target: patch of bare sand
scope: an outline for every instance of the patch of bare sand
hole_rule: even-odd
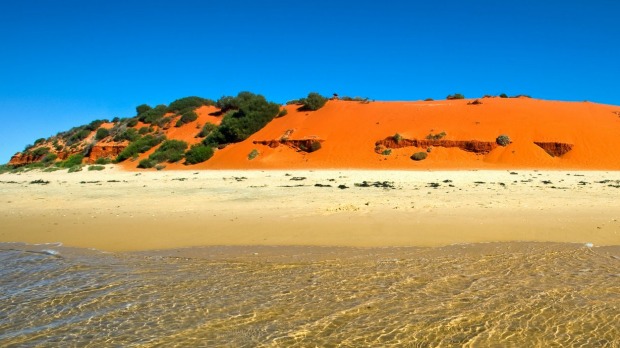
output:
[[[114,251],[167,249],[195,246],[232,245],[285,245],[378,247],[389,246],[437,246],[453,244],[502,241],[540,241],[620,245],[620,203],[616,200],[620,189],[620,172],[585,171],[362,171],[358,170],[324,171],[171,171],[138,173],[118,171],[113,167],[102,172],[54,173],[32,172],[0,175],[0,242],[50,243],[61,241],[64,245]],[[39,179],[50,183],[46,184],[30,183]]]

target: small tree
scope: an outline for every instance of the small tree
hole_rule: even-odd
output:
[[[141,115],[143,113],[148,111],[152,109],[149,105],[145,104],[143,104],[136,107],[136,109],[137,115]]]

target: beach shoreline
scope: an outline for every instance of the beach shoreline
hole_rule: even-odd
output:
[[[620,188],[620,171],[535,170],[399,171],[356,170],[233,170],[128,172],[111,165],[102,171],[58,172],[45,173],[38,171],[0,175],[0,242],[41,243],[60,243],[69,247],[92,248],[105,251],[140,251],[223,245],[238,246],[423,247],[431,247],[465,243],[508,242],[541,242],[588,243],[595,245],[620,245],[620,206],[616,198]]]

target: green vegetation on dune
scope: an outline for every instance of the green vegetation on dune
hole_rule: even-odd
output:
[[[201,144],[194,144],[185,154],[186,164],[194,164],[201,163],[206,161],[212,157],[214,153],[214,151],[212,147]]]
[[[199,97],[195,96],[191,96],[183,98],[173,101],[168,107],[168,112],[177,113],[182,113],[188,110],[194,110],[199,107],[207,105],[208,106],[212,106],[216,104],[214,100]]]
[[[121,162],[129,158],[137,157],[141,153],[143,153],[149,150],[163,141],[167,138],[163,135],[158,135],[156,136],[148,134],[136,140],[128,145],[116,158],[116,162]]]
[[[249,92],[241,92],[235,97],[223,97],[217,102],[217,106],[222,108],[222,111],[226,110],[227,112],[218,128],[211,131],[204,141],[205,145],[216,146],[239,142],[244,140],[254,133],[261,129],[268,123],[275,118],[280,111],[280,105],[268,101],[261,95],[254,94]]]

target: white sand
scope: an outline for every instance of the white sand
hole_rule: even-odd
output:
[[[0,175],[0,242],[48,243],[60,242],[67,246],[88,247],[112,251],[159,249],[209,245],[314,245],[337,246],[435,246],[459,243],[503,241],[545,241],[620,245],[620,189],[608,185],[620,185],[620,172],[536,171],[516,170],[514,175],[507,171],[361,171],[357,170],[311,171],[201,171],[123,172],[110,165],[105,171],[69,173],[62,171],[49,173],[33,172]],[[392,181],[395,189],[354,186],[364,181]],[[38,179],[49,181],[47,185],[29,183]],[[315,187],[315,183],[333,187]],[[430,187],[430,183],[440,184],[437,188]],[[348,189],[339,189],[338,185],[346,185]],[[305,180],[290,180],[304,176]]]

